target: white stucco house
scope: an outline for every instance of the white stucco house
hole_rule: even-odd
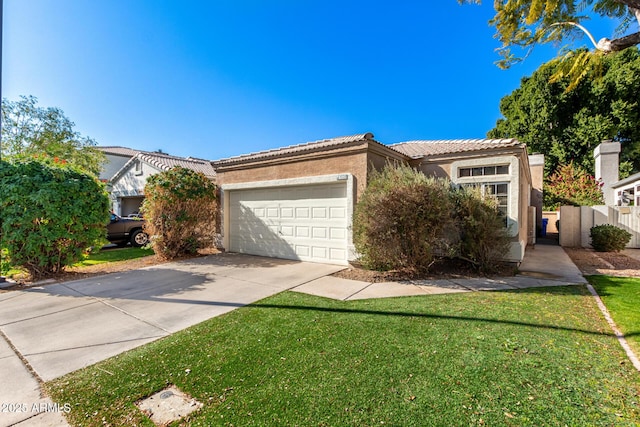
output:
[[[172,169],[174,167],[179,166],[203,173],[207,177],[213,180],[216,176],[215,170],[209,161],[201,159],[172,156],[164,153],[139,151],[123,147],[97,147],[107,154],[108,161],[100,178],[107,182],[107,189],[110,195],[112,211],[118,215],[125,216],[138,213],[144,198],[144,188],[149,177],[155,174]]]

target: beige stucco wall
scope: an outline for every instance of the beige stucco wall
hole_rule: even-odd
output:
[[[531,193],[530,204],[536,208],[536,222],[537,230],[541,228],[542,221],[543,197],[544,167],[544,155],[540,154],[534,154],[528,156],[530,168],[531,182]]]
[[[526,154],[522,148],[510,151],[494,151],[462,153],[438,157],[434,156],[418,165],[418,169],[429,176],[451,179],[454,183],[459,184],[477,182],[509,182],[509,191],[508,224],[511,230],[512,242],[511,249],[506,258],[511,261],[520,262],[524,255],[528,238],[528,209],[531,197],[531,176],[528,170],[529,165],[527,160],[523,160]],[[461,167],[471,167],[495,165],[500,164],[510,164],[510,175],[500,175],[485,177],[471,177],[459,178],[456,171]]]
[[[391,151],[374,143],[364,143],[356,146],[316,153],[304,153],[300,155],[289,157],[258,160],[250,163],[219,167],[217,171],[217,181],[219,185],[277,180],[347,173],[353,175],[355,183],[356,193],[354,201],[356,202],[366,187],[368,175],[371,169],[381,169],[390,161],[403,161],[402,155]]]
[[[233,167],[233,169],[225,167],[218,169],[217,179],[218,185],[232,184],[248,182],[276,180],[346,173],[352,174],[355,180],[356,192],[356,199],[366,187],[367,167],[367,154],[365,150],[356,151],[339,151],[314,157],[301,156],[269,162],[259,162]]]
[[[526,155],[518,158],[519,164],[519,177],[518,181],[519,185],[519,224],[518,236],[519,248],[521,252],[521,257],[524,257],[524,253],[527,245],[529,242],[529,225],[533,223],[529,221],[530,212],[529,208],[531,200],[531,177],[530,170],[527,170],[528,163]],[[535,232],[531,233],[535,236]]]

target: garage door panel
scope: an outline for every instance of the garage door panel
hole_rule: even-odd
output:
[[[293,226],[286,226],[282,225],[280,228],[280,235],[286,238],[287,237],[294,237],[294,231],[295,227]]]
[[[305,219],[310,217],[310,211],[308,207],[304,207],[300,208],[295,208],[295,217],[298,218]]]
[[[330,260],[334,261],[335,260],[342,260],[347,258],[347,252],[345,249],[331,248],[330,249]]]
[[[296,231],[296,237],[300,237],[305,238],[310,236],[310,228],[307,226],[297,226],[295,227]]]
[[[327,209],[324,207],[313,207],[311,213],[312,211],[312,219],[323,219],[327,218]]]
[[[312,227],[312,237],[318,239],[326,239],[327,237],[327,229],[324,227]]]
[[[332,227],[329,232],[330,238],[334,240],[342,240],[346,239],[346,230],[343,228],[336,228]]]
[[[346,184],[340,184],[301,186],[282,188],[239,190],[230,192],[230,251],[310,261],[347,264],[347,209]]]

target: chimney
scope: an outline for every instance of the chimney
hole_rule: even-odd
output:
[[[605,140],[594,149],[595,169],[595,178],[603,183],[602,189],[604,197],[605,204],[611,206],[615,204],[615,194],[611,186],[619,181],[619,154],[621,150],[620,143],[609,140]]]

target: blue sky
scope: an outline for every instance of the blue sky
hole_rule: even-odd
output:
[[[378,2],[374,1],[294,0],[4,0],[2,96],[15,101],[21,95],[36,95],[40,106],[59,106],[83,135],[92,137],[101,145],[119,145],[149,151],[160,149],[174,155],[215,159],[337,136],[372,132],[379,142],[390,143],[414,139],[483,138],[499,117],[499,100],[518,87],[520,80],[556,54],[552,47],[537,48],[525,62],[504,72],[495,66],[497,43],[487,22],[494,14],[491,0],[481,6],[459,5],[455,0]],[[610,34],[596,34],[596,39]]]

